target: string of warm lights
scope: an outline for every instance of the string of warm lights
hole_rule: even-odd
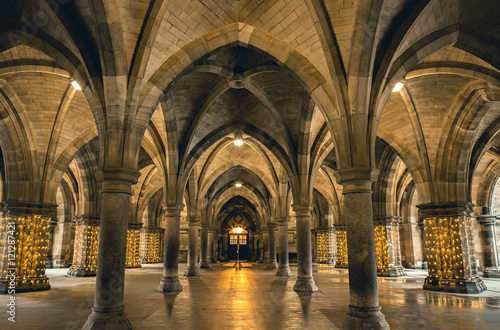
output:
[[[88,276],[95,275],[97,270],[97,261],[99,241],[99,232],[100,228],[97,223],[92,223],[87,220],[79,220],[77,223],[75,235],[75,243],[73,263],[68,272],[68,275],[73,276]]]
[[[347,242],[347,234],[345,229],[337,229],[336,231],[337,243],[337,261],[335,267],[338,268],[348,268]]]
[[[127,242],[126,257],[125,268],[137,268],[141,267],[139,256],[140,236],[140,228],[129,228],[127,231]]]
[[[375,245],[375,251],[376,257],[377,271],[378,275],[389,272],[390,267],[389,264],[388,238],[388,231],[386,225],[377,225],[374,227]]]
[[[336,259],[336,238],[334,230],[330,229],[316,230],[316,234],[317,256],[316,261],[319,263],[331,264],[335,263]]]
[[[6,277],[9,266],[15,268],[15,272],[16,292],[45,289],[51,288],[45,274],[49,237],[49,218],[40,215],[10,216],[5,214],[0,218],[1,224],[1,240],[2,246],[5,246],[9,236],[15,236],[15,257],[12,261],[12,264],[5,262],[1,269],[2,278]],[[2,249],[1,260],[9,261],[9,253],[8,249]],[[8,233],[9,224],[15,223],[15,232]],[[11,250],[10,255],[13,254]]]
[[[156,263],[161,262],[161,228],[142,228],[140,236],[140,263]]]

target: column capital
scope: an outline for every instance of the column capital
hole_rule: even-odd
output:
[[[292,207],[296,215],[296,217],[299,217],[310,216],[313,209],[313,205],[307,204],[293,204]]]
[[[372,193],[372,184],[378,180],[379,170],[375,168],[367,167],[352,167],[354,168],[339,169],[335,174],[336,180],[337,178],[337,183],[343,185],[343,194],[356,193]]]
[[[180,216],[180,215],[183,210],[185,206],[184,204],[162,204],[162,210],[165,214],[165,216],[170,217],[176,217]]]
[[[278,225],[283,225],[289,222],[290,221],[290,217],[276,217],[275,220]]]
[[[36,203],[28,202],[12,201],[8,201],[3,203],[4,207],[2,208],[6,210],[1,212],[8,212],[12,216],[36,215],[40,215],[43,217],[51,217],[55,216],[57,209],[57,204],[49,203]]]
[[[269,222],[271,223],[267,223],[267,226],[270,231],[272,230],[276,230],[277,226],[277,223],[275,222]]]
[[[141,229],[143,225],[142,223],[129,223],[128,225],[128,229]]]
[[[425,217],[440,216],[469,216],[473,211],[473,204],[469,202],[460,201],[462,202],[435,203],[429,203],[421,204],[417,205],[420,214]]]
[[[188,224],[191,225],[199,225],[201,222],[201,217],[197,216],[188,216],[187,219]]]
[[[494,225],[498,220],[496,216],[494,215],[480,215],[476,217],[479,223],[481,224],[490,225]]]
[[[131,194],[131,186],[136,183],[137,183],[140,176],[140,172],[134,169],[127,168],[113,167],[105,167],[96,173],[97,182],[98,181],[102,183],[102,193],[122,193]]]

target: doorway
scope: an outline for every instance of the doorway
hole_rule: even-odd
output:
[[[229,260],[235,260],[239,259],[239,261],[248,260],[249,256],[248,236],[248,232],[244,230],[240,232],[236,232],[233,230],[228,233],[229,238],[228,253]],[[236,229],[242,229],[240,228],[233,228]],[[239,258],[237,257],[239,253]]]

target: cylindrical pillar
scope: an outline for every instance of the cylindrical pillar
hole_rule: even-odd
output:
[[[165,218],[164,258],[164,263],[162,279],[157,289],[160,292],[179,292],[183,289],[178,277],[178,258],[179,252],[180,220],[180,214],[184,207],[184,204],[176,204],[170,205],[171,204],[164,206]]]
[[[293,288],[294,291],[299,292],[312,292],[319,291],[314,281],[312,271],[312,262],[311,239],[311,231],[310,226],[312,206],[310,205],[294,205],[293,209],[296,215],[297,239],[297,253],[298,271],[297,280]]]
[[[215,262],[214,255],[215,257],[214,248],[215,248],[214,243],[214,238],[215,234],[213,230],[209,230],[208,232],[207,245],[207,258],[210,263],[214,263]]]
[[[276,274],[277,277],[291,277],[292,275],[291,271],[289,267],[288,242],[288,224],[289,218],[277,218],[278,232],[278,245],[279,261],[279,265],[278,270]]]
[[[82,329],[133,329],[124,311],[123,298],[128,223],[131,191],[131,185],[137,181],[139,173],[135,171],[113,170],[103,170],[104,176],[102,187],[101,220],[100,224],[95,293],[94,306],[91,313]]]
[[[198,230],[200,222],[200,218],[190,217],[188,222],[189,226],[188,239],[188,262],[187,267],[185,271],[184,276],[200,276],[198,265]]]
[[[262,235],[262,263],[266,265],[268,264],[269,260],[269,230],[266,226],[263,230]]]
[[[208,227],[207,225],[203,225],[201,226],[200,237],[200,268],[209,268],[208,261]]]
[[[350,302],[349,310],[343,323],[343,329],[359,329],[365,327],[384,329],[389,329],[389,325],[381,311],[379,304],[378,294],[374,231],[371,186],[378,176],[378,171],[362,169],[358,170],[348,169],[343,173],[339,173],[337,179],[343,186],[343,190],[346,220]]]
[[[484,276],[492,278],[500,278],[500,273],[498,255],[498,249],[496,243],[495,224],[497,220],[496,216],[492,215],[483,215],[477,217],[478,221],[481,225],[484,248],[484,255],[485,263]]]
[[[274,269],[278,268],[278,265],[276,259],[276,231],[277,227],[276,223],[268,223],[267,225],[269,232],[268,236],[269,242],[268,244],[269,248],[267,269]]]

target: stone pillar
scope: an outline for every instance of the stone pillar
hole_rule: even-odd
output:
[[[80,277],[95,276],[97,269],[97,263],[99,240],[99,219],[87,219],[79,218],[75,220],[76,229],[75,236],[73,263],[68,271],[67,276],[76,277]]]
[[[46,269],[49,269],[54,268],[53,254],[54,246],[54,231],[57,224],[57,220],[53,217],[49,222],[49,228],[48,247],[46,265]]]
[[[140,235],[142,224],[129,224],[127,232],[127,238],[126,261],[126,265],[125,263],[126,268],[140,268],[141,266],[139,255],[140,243]]]
[[[161,254],[161,238],[162,234],[161,232],[161,228],[153,227],[143,227],[141,230],[141,239],[139,256],[141,264],[158,263],[162,261]]]
[[[378,297],[377,274],[375,248],[372,201],[372,184],[378,178],[378,170],[372,169],[356,169],[339,170],[336,175],[338,183],[343,185],[344,205],[346,220],[350,299],[349,310],[344,320],[342,328],[347,329],[371,328],[378,329],[389,329],[389,325],[381,311]]]
[[[178,278],[178,263],[179,247],[180,225],[180,215],[184,207],[183,204],[171,204],[164,206],[165,217],[166,217],[165,221],[164,256],[164,260],[163,277],[157,289],[160,292],[179,292],[183,289]]]
[[[314,281],[312,271],[312,261],[311,238],[311,217],[312,205],[294,205],[293,209],[296,215],[297,239],[297,263],[298,269],[297,280],[293,288],[294,291],[299,292],[312,292],[319,291]]]
[[[486,287],[478,275],[475,254],[472,226],[472,220],[470,214],[473,210],[470,203],[430,204],[417,205],[419,212],[424,220],[424,242],[426,258],[428,263],[428,275],[425,281],[423,288],[427,290],[466,293],[479,293],[485,291]]]
[[[45,274],[48,248],[49,242],[49,223],[55,214],[56,210],[56,205],[49,204],[35,205],[13,202],[6,203],[2,202],[0,209],[0,294],[9,292],[9,287],[15,287],[15,293],[33,291],[50,290],[49,280]],[[10,283],[15,282],[13,286]]]
[[[198,265],[198,230],[200,222],[200,218],[193,217],[188,219],[189,228],[188,237],[188,260],[187,267],[185,271],[184,276],[200,276]]]
[[[268,264],[269,260],[269,228],[265,227],[264,228],[262,232],[262,257],[262,263],[266,265]]]
[[[215,232],[212,230],[208,230],[208,234],[207,243],[208,244],[207,251],[207,258],[210,263],[214,263],[215,262],[215,258],[214,247],[215,249],[214,243],[215,237]]]
[[[399,218],[395,217],[388,217],[377,221],[374,229],[377,267],[377,273],[379,276],[392,277],[398,277],[406,275],[401,263],[401,254],[399,234]]]
[[[481,225],[481,230],[483,239],[485,259],[485,264],[484,277],[496,278],[500,278],[500,273],[498,255],[498,250],[496,240],[495,224],[497,220],[496,216],[492,215],[482,215],[477,217],[478,221]]]
[[[335,225],[336,235],[337,257],[336,265],[335,263],[335,268],[344,268],[342,269],[348,268],[347,236],[346,227],[345,225]]]
[[[132,329],[131,325],[124,311],[123,299],[126,251],[131,189],[132,184],[136,183],[140,173],[135,170],[113,169],[103,169],[101,216],[99,239],[94,306],[91,313],[82,329]]]
[[[289,267],[288,242],[288,224],[289,218],[278,218],[276,219],[278,226],[278,241],[279,265],[278,270],[276,274],[277,277],[291,277],[292,275],[291,271]]]
[[[268,223],[267,226],[269,231],[268,236],[269,242],[268,263],[266,268],[269,269],[277,269],[278,265],[276,259],[276,236],[277,224],[275,223]]]
[[[208,226],[206,225],[202,225],[201,227],[200,240],[200,268],[209,268],[208,260]]]

